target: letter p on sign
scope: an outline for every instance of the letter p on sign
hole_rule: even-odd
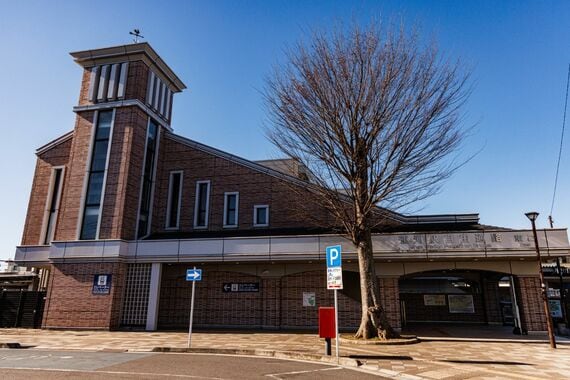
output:
[[[326,247],[326,255],[327,267],[341,267],[342,264],[341,251],[342,250],[340,245],[336,245],[338,246],[334,246]]]

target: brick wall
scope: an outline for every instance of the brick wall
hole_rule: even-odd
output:
[[[124,239],[129,240],[135,238],[136,219],[139,205],[140,184],[142,169],[148,116],[137,107],[125,107],[116,109],[110,153],[102,215],[100,234],[100,239]]]
[[[114,329],[119,326],[120,314],[122,302],[125,278],[126,265],[121,263],[79,263],[75,264],[53,264],[52,268],[44,314],[42,328],[74,328],[97,329]],[[92,288],[95,274],[112,274],[112,280],[111,291],[109,295],[92,295]]]
[[[224,192],[239,192],[239,230],[253,229],[253,205],[269,204],[270,224],[269,229],[280,228],[301,228],[327,225],[326,221],[332,219],[325,210],[318,206],[309,192],[299,189],[303,194],[298,194],[293,191],[290,184],[282,180],[246,167],[192,148],[164,137],[161,141],[155,196],[152,227],[154,232],[164,232],[167,205],[169,172],[176,170],[184,170],[180,222],[180,231],[192,231],[195,205],[196,182],[200,180],[210,180],[209,230],[223,230],[223,214]],[[316,222],[310,219],[309,215],[320,221]]]
[[[522,326],[529,331],[546,331],[547,329],[545,316],[541,293],[540,282],[539,277],[535,276],[517,276],[516,281],[516,288],[518,301],[522,322]]]
[[[45,212],[47,205],[47,198],[53,166],[64,166],[68,163],[72,140],[67,140],[44,153],[38,156],[37,160],[27,213],[22,239],[22,245],[35,245],[40,244],[42,227]]]
[[[81,202],[83,193],[85,176],[89,159],[89,149],[91,141],[94,113],[93,111],[77,113],[74,135],[71,147],[68,166],[66,172],[62,197],[62,201],[54,240],[76,240],[77,236],[77,229],[80,212],[82,206]]]
[[[184,170],[180,232],[191,232],[193,228],[196,180],[211,180],[208,230],[215,231],[223,230],[224,192],[239,192],[239,227],[231,230],[252,230],[254,205],[269,204],[269,227],[264,229],[327,227],[341,225],[316,201],[316,197],[304,188],[219,157],[192,148],[168,138],[163,132],[159,149],[157,173],[152,214],[151,232],[164,232],[167,204],[169,173],[173,170]],[[135,238],[146,133],[148,117],[142,110],[135,106],[116,108],[114,125],[104,199],[102,209],[100,239],[129,239]],[[59,220],[54,236],[55,240],[76,240],[83,207],[82,200],[85,188],[93,126],[94,111],[81,111],[77,115],[73,139],[68,148],[68,165],[65,176]],[[145,101],[148,75],[148,68],[143,61],[129,62],[128,75],[125,98]],[[43,214],[42,189],[30,205],[30,224],[37,223],[37,214]],[[87,96],[91,71],[84,69],[79,99],[79,105],[89,104]],[[26,243],[39,241],[37,231],[31,231],[22,238]],[[45,166],[38,166],[38,187],[43,186]]]
[[[78,105],[88,105],[92,104],[88,99],[88,93],[90,81],[91,71],[87,69],[83,69],[81,84],[80,88],[79,99]]]
[[[60,207],[54,240],[76,240],[80,215],[83,207],[82,198],[88,164],[90,160],[89,151],[92,135],[94,112],[80,112],[77,116],[73,138],[51,149],[38,157],[22,241],[22,245],[34,245],[39,243],[52,167],[65,165],[65,170]],[[116,109],[102,214],[100,239],[134,239],[139,199],[139,191],[148,116],[137,107],[124,107]]]
[[[144,105],[146,102],[146,96],[148,81],[149,70],[147,65],[142,61],[134,61],[129,63],[129,66],[127,80],[127,85],[125,91],[125,99],[139,99]]]
[[[387,315],[388,320],[393,328],[401,328],[400,299],[398,278],[379,278],[379,284],[381,296],[381,302]]]
[[[334,306],[334,292],[326,289],[325,270],[303,272],[280,277],[263,278],[255,275],[226,271],[214,266],[202,265],[203,275],[202,281],[196,283],[196,294],[194,320],[195,326],[226,327],[275,328],[312,329],[316,331],[318,324],[318,307],[323,306]],[[191,282],[185,281],[185,273],[189,265],[179,264],[165,264],[163,268],[159,309],[159,329],[187,329],[190,310]],[[380,279],[382,298],[388,317],[394,328],[400,328],[400,320],[397,279]],[[360,323],[361,313],[360,303],[339,292],[339,319],[341,328],[355,330]],[[259,292],[249,293],[223,292],[223,283],[259,283]],[[303,306],[303,293],[315,293],[316,306]]]
[[[323,270],[299,273],[285,276],[281,279],[282,292],[281,305],[281,323],[283,327],[311,327],[315,329],[318,327],[318,308],[322,306],[334,306],[334,292],[326,289],[326,273],[323,267]],[[338,304],[339,326],[342,328],[354,328],[359,326],[361,315],[360,303],[346,296],[339,292],[338,297]],[[303,292],[314,292],[316,297],[316,307],[311,307],[303,306]]]
[[[204,266],[202,280],[196,283],[196,293],[194,319],[195,326],[202,326],[206,325],[222,327],[261,327],[263,320],[263,303],[261,281],[260,277],[240,273],[220,271]],[[165,264],[163,268],[160,298],[158,326],[162,329],[176,329],[187,328],[189,319],[192,282],[185,281],[186,265],[171,265]],[[224,293],[222,288],[224,283],[260,283],[260,292],[244,293]]]
[[[262,327],[271,328],[275,329],[281,327],[281,296],[282,292],[281,287],[281,278],[265,278],[261,280],[262,298],[262,308],[263,312],[262,319]]]

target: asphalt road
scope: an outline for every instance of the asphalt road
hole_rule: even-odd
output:
[[[325,364],[268,358],[202,354],[174,354],[69,351],[21,350],[0,349],[0,378],[5,379],[107,379],[230,379],[234,380],[247,379],[297,379],[301,380],[312,379],[340,380],[349,378],[368,379],[378,379],[382,377],[364,372]]]

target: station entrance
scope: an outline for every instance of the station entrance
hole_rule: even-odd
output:
[[[416,273],[401,277],[399,283],[401,318],[403,327],[412,324],[430,323],[443,324],[469,324],[514,326],[513,289],[513,282],[510,275],[501,273],[485,271],[459,270],[445,270]]]

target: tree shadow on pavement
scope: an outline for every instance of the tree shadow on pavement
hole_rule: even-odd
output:
[[[488,364],[509,365],[526,365],[531,366],[534,364],[519,362],[506,361],[486,360],[454,360],[448,359],[450,360],[442,360],[440,361],[447,362],[463,364]]]
[[[410,360],[410,361],[414,360],[413,358],[409,356],[393,355],[350,355],[347,357],[354,359],[365,359],[386,360]]]

